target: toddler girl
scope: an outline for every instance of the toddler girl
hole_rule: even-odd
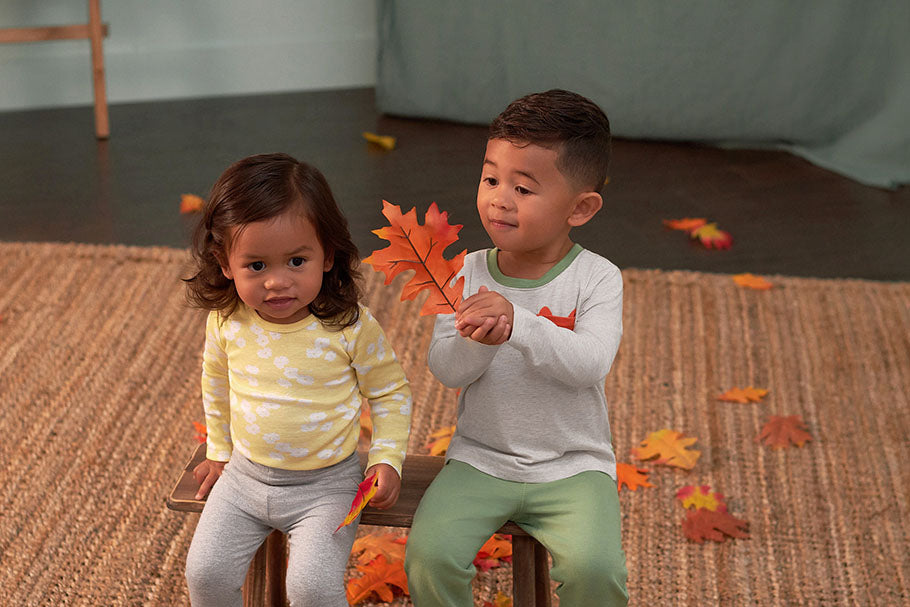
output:
[[[374,430],[366,474],[377,473],[378,489],[370,504],[382,509],[396,502],[410,425],[411,395],[407,380],[378,323],[359,302],[358,253],[324,176],[317,169],[281,153],[248,157],[230,166],[214,185],[193,238],[194,275],[187,280],[190,303],[209,310],[201,381],[207,431],[207,459],[193,471],[201,486],[197,498],[208,497],[188,553],[186,575],[193,607],[224,607],[242,604],[241,587],[253,554],[273,528],[288,534],[290,550],[286,590],[292,606],[346,607],[343,576],[356,531],[356,524],[332,533],[346,516],[363,475],[356,452],[362,396],[369,400]]]

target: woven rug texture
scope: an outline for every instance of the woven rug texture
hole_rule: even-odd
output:
[[[776,277],[769,292],[738,288],[727,275],[625,269],[624,338],[606,386],[618,460],[635,464],[629,452],[650,433],[667,427],[696,438],[701,457],[691,472],[644,463],[654,487],[620,492],[632,605],[910,605],[910,284]],[[182,567],[198,516],[168,511],[164,500],[195,445],[192,421],[202,419],[199,385],[205,313],[186,307],[180,277],[186,275],[186,253],[174,249],[0,242],[0,605],[188,606]],[[434,380],[424,364],[433,319],[417,316],[418,304],[398,301],[401,283],[383,287],[380,275],[364,267],[366,301],[382,323],[412,383],[416,402],[410,452],[427,453],[428,434],[455,421],[455,393]],[[695,544],[682,535],[683,509],[675,494],[684,485],[707,485],[724,495],[731,515],[748,521],[750,538]],[[769,415],[800,415],[813,437],[804,447],[772,450],[755,441]],[[474,590],[479,604],[511,589],[508,565],[477,577]],[[762,403],[732,404],[715,399],[725,389],[750,385],[770,390]],[[410,605],[404,596],[393,604]]]

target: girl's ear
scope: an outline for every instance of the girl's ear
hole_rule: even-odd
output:
[[[333,268],[334,264],[334,252],[327,250],[324,253],[324,267],[323,272],[329,272]]]
[[[568,224],[572,227],[577,227],[585,224],[602,208],[603,204],[602,196],[596,192],[591,191],[580,193],[568,218]]]
[[[229,265],[224,258],[223,253],[217,251],[214,255],[221,269],[223,275],[229,280],[233,280],[233,275],[230,269]]]

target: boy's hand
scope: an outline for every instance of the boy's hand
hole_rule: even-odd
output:
[[[511,303],[500,294],[481,286],[476,294],[466,299],[460,304],[455,316],[455,327],[463,337],[488,345],[498,345],[507,341],[510,336],[514,313],[514,309]]]
[[[226,462],[220,462],[206,459],[195,467],[193,471],[194,478],[201,485],[194,498],[200,500],[206,497],[215,483],[223,472]]]
[[[396,470],[391,466],[384,463],[380,463],[369,468],[365,473],[366,479],[374,473],[377,473],[377,490],[373,497],[370,499],[369,504],[378,509],[387,509],[394,505],[398,500],[401,484],[401,480]]]

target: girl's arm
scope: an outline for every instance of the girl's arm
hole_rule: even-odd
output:
[[[622,330],[622,280],[620,272],[616,271],[603,276],[586,292],[577,309],[574,331],[559,327],[549,320],[515,305],[514,323],[508,345],[520,351],[528,363],[543,373],[563,383],[578,387],[590,386],[605,377],[609,371],[619,346]]]
[[[227,355],[224,348],[218,312],[210,312],[207,319],[205,344],[202,369],[202,394],[207,432],[207,459],[225,463],[230,457],[232,450],[230,427],[229,380],[228,372]]]

